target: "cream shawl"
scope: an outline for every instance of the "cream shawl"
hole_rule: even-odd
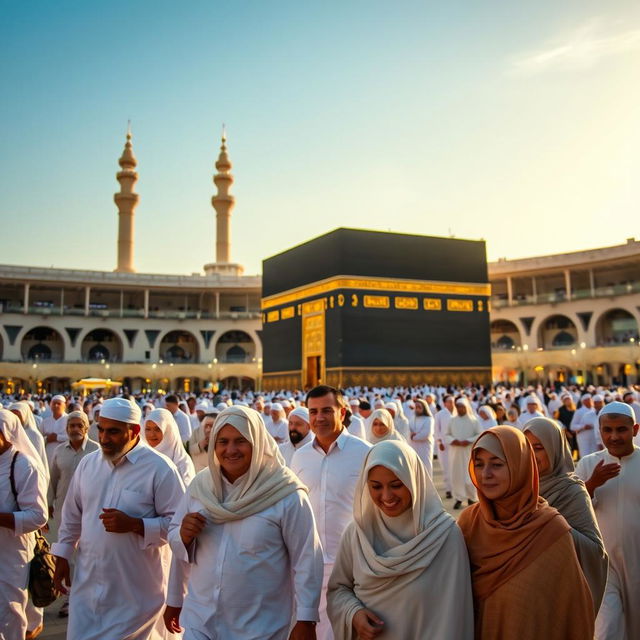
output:
[[[365,606],[385,621],[385,631],[381,637],[398,638],[430,638],[443,637],[470,638],[473,634],[473,612],[468,559],[462,536],[451,516],[445,511],[432,481],[414,450],[407,443],[396,441],[383,441],[372,447],[365,460],[356,489],[354,503],[354,520],[345,531],[327,591],[328,613],[337,640],[351,640],[356,637],[352,625],[354,614]],[[412,505],[407,512],[395,518],[385,517],[371,499],[368,487],[368,472],[375,466],[383,466],[393,472],[411,492]]]
[[[260,512],[276,503],[297,490],[307,490],[294,473],[287,467],[276,442],[268,433],[260,414],[251,408],[236,405],[221,412],[217,417],[210,435],[210,445],[208,449],[208,468],[199,472],[187,490],[189,494],[202,503],[213,523],[223,523],[229,521],[242,519]],[[224,498],[222,473],[220,465],[215,453],[215,444],[219,431],[226,425],[234,426],[252,445],[252,455],[250,469],[233,484],[230,492]]]

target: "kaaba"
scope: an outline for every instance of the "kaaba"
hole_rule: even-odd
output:
[[[344,228],[339,228],[264,260],[262,297],[263,387],[267,390],[307,388],[323,383],[338,387],[480,383],[491,382],[491,366],[489,305],[490,287],[488,280],[485,242]]]

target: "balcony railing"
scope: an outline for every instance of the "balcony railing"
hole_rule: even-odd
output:
[[[611,297],[636,293],[640,293],[640,282],[635,282],[594,288],[594,290],[588,289],[579,289],[573,290],[570,297],[561,291],[557,292],[543,292],[536,295],[528,294],[514,294],[510,303],[505,296],[495,296],[491,298],[491,306],[496,309],[511,306],[517,306],[541,304],[551,304],[575,300],[594,298]]]

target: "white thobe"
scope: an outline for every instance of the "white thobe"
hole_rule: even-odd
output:
[[[220,524],[209,522],[187,551],[180,537],[180,526],[185,515],[190,512],[199,512],[207,517],[205,506],[187,493],[181,501],[170,526],[169,539],[174,556],[167,601],[167,605],[181,607],[180,624],[185,630],[185,638],[204,638],[211,640],[251,639],[256,640],[286,640],[295,620],[318,621],[318,606],[323,573],[322,553],[309,500],[304,491],[296,491],[275,504],[254,515]]]
[[[291,463],[291,468],[309,489],[309,496],[322,546],[324,561],[324,577],[319,611],[320,621],[316,629],[317,640],[331,640],[333,636],[331,625],[326,613],[326,588],[334,564],[342,534],[353,517],[353,504],[355,489],[363,463],[371,445],[343,429],[326,454],[314,440],[296,451]]]
[[[286,465],[290,467],[293,456],[298,449],[305,445],[313,440],[313,434],[310,430],[305,437],[301,441],[295,445],[292,443],[290,439],[279,445],[280,452],[281,452],[285,460]]]
[[[449,464],[453,495],[457,501],[472,500],[477,500],[477,493],[469,475],[468,466],[473,443],[482,430],[478,420],[467,415],[451,417],[445,432],[445,439],[450,446],[449,451]],[[464,446],[450,444],[454,440],[464,440],[470,443]]]
[[[39,456],[43,463],[47,476],[49,473],[49,468],[44,438],[38,430],[28,426],[24,427],[24,429],[29,439],[34,446]]]
[[[525,410],[520,415],[518,421],[518,426],[520,430],[524,430],[524,428],[527,422],[535,418],[545,417],[543,413],[539,411],[530,412]]]
[[[14,481],[18,498],[17,505],[10,484],[10,469],[13,456],[16,450],[13,446],[0,455],[0,513],[14,513],[14,530],[0,526],[0,639],[5,640],[24,640],[27,629],[27,623],[25,611],[28,597],[27,588],[29,573],[29,562],[33,557],[34,539],[30,533],[42,527],[47,522],[46,478],[38,472],[29,459],[22,452],[17,455],[14,471]]]
[[[442,471],[446,491],[451,492],[452,487],[449,469],[449,446],[446,440],[445,435],[449,422],[454,415],[445,407],[435,414],[434,423],[434,429],[435,441],[438,446],[437,455]],[[444,446],[444,451],[439,448],[440,443]]]
[[[581,407],[574,412],[570,425],[570,429],[576,434],[576,436],[580,457],[584,457],[594,452],[598,449],[595,430],[599,429],[597,414],[593,408]]]
[[[73,476],[62,511],[62,521],[57,542],[52,547],[52,554],[69,560],[77,544],[76,565],[70,599],[67,640],[154,640],[158,637],[153,628],[165,604],[164,577],[160,551],[167,541],[168,526],[185,488],[175,465],[168,459],[139,441],[115,467],[98,450],[81,459]],[[103,508],[116,508],[133,517],[143,518],[144,534],[106,532],[100,517]]]
[[[355,436],[363,440],[366,440],[365,423],[362,417],[356,414],[352,415],[349,427],[347,429],[350,434]]]
[[[640,611],[637,600],[640,589],[640,448],[635,447],[633,453],[620,459],[610,455],[607,450],[598,451],[580,460],[576,468],[577,475],[585,481],[590,478],[597,464],[602,460],[606,464],[618,462],[621,466],[620,473],[595,490],[593,504],[598,523],[609,558],[608,578],[603,601],[596,619],[596,640],[635,640],[640,638]]]
[[[409,442],[414,449],[425,466],[430,476],[433,477],[433,455],[434,433],[434,418],[430,416],[420,416],[414,415],[410,421],[410,430],[411,436]]]
[[[63,414],[60,418],[54,420],[53,416],[49,416],[44,419],[41,426],[42,433],[44,437],[46,445],[46,452],[49,466],[50,466],[53,455],[56,449],[59,444],[68,440],[68,437],[66,432],[67,414]],[[46,442],[48,434],[56,434],[57,440],[53,442]]]
[[[184,412],[182,410],[178,409],[175,414],[172,414],[177,425],[179,430],[181,441],[184,443],[188,441],[192,433],[191,422],[188,415]]]
[[[279,444],[285,442],[289,439],[288,430],[288,421],[283,419],[276,422],[275,423],[272,419],[266,427],[268,432],[274,439]]]

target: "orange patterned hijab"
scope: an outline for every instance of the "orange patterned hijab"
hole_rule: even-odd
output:
[[[534,561],[540,553],[549,547],[570,529],[564,518],[539,495],[538,471],[533,451],[527,439],[520,430],[509,426],[497,426],[483,433],[479,439],[491,434],[498,440],[510,473],[509,489],[503,497],[494,501],[484,497],[475,475],[473,453],[469,465],[469,474],[478,491],[479,502],[463,511],[458,522],[466,541],[470,557],[474,595],[481,600],[487,597]]]

